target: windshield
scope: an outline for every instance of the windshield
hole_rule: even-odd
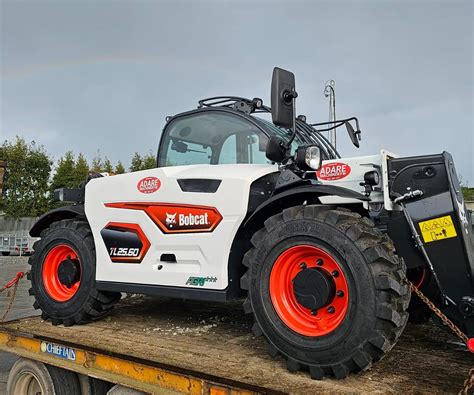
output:
[[[272,163],[266,158],[265,152],[268,140],[268,136],[248,119],[229,113],[206,111],[176,118],[169,123],[164,131],[158,157],[158,167],[200,164],[268,164]]]
[[[258,117],[252,116],[252,118],[271,134],[281,138],[286,142],[288,142],[291,136],[292,132],[287,129],[281,128],[275,125],[271,122],[264,119]],[[305,143],[297,134],[291,145],[291,152],[293,153],[296,151],[297,147]]]

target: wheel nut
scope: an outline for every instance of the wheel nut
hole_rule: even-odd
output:
[[[318,266],[322,266],[323,264],[323,260],[320,258],[319,258],[316,263],[317,263]]]
[[[327,313],[333,314],[335,312],[335,308],[333,306],[329,306],[331,307],[328,307],[327,311],[329,312]]]
[[[342,290],[338,290],[336,293],[336,294],[338,297],[342,297],[344,296],[344,292]]]
[[[339,272],[336,270],[335,270],[332,272],[332,276],[336,278],[339,276]]]
[[[306,263],[304,262],[303,261],[300,265],[301,270],[302,269],[306,269],[307,267]]]

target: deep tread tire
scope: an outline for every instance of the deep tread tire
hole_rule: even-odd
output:
[[[29,293],[35,297],[34,308],[42,311],[42,320],[51,319],[52,325],[60,325],[71,326],[75,324],[83,324],[100,318],[109,312],[121,297],[121,293],[102,292],[95,289],[95,246],[91,230],[87,222],[73,219],[68,219],[52,223],[50,227],[41,233],[41,239],[35,245],[35,252],[29,259],[31,270],[28,277],[32,286]],[[49,296],[45,289],[42,278],[42,273],[44,260],[49,251],[58,244],[66,244],[72,247],[77,252],[81,266],[81,281],[77,293],[69,300],[65,302],[57,302]]]
[[[348,210],[334,209],[320,205],[304,205],[289,208],[265,221],[264,227],[253,235],[251,242],[253,246],[244,256],[243,265],[249,268],[241,279],[241,288],[248,291],[248,297],[244,304],[245,311],[253,313],[255,321],[252,331],[256,336],[263,335],[269,344],[267,348],[272,357],[279,353],[287,360],[287,367],[289,371],[308,370],[313,379],[322,379],[325,375],[343,379],[350,373],[368,369],[374,362],[379,360],[395,345],[405,326],[408,319],[407,309],[410,301],[410,291],[405,282],[406,270],[403,260],[394,254],[394,245],[388,237],[376,229],[372,221]],[[278,256],[287,249],[299,244],[311,244],[322,247],[338,258],[348,283],[350,296],[349,307],[341,324],[328,334],[316,337],[304,336],[291,330],[280,318],[276,312],[271,300],[269,285],[270,272]]]

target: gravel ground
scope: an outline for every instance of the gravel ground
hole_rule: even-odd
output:
[[[28,296],[29,282],[21,279],[18,289],[15,301],[14,308],[5,319],[10,320],[37,314],[32,307],[34,300],[32,296]],[[28,257],[11,256],[9,257],[0,256],[0,287],[13,278],[18,271],[25,271],[29,269],[28,261]],[[11,354],[0,352],[0,394],[6,394],[6,383],[9,372],[17,357]],[[10,298],[10,291],[6,291],[0,294],[0,317],[4,315],[4,311]]]
[[[4,266],[15,265],[27,265],[28,260],[28,256],[21,256],[23,257],[17,256],[1,256],[0,254],[0,267]]]

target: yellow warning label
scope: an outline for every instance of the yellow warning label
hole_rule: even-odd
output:
[[[446,216],[433,219],[426,221],[420,222],[419,225],[425,243],[442,240],[455,237],[457,236],[456,230],[453,223],[452,219],[450,215]]]

